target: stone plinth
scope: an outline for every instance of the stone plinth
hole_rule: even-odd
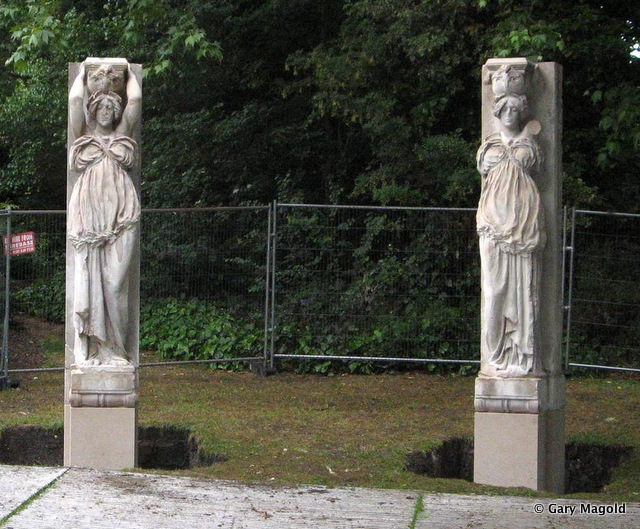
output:
[[[107,366],[85,367],[72,366],[70,373],[70,389],[69,404],[74,407],[117,407],[134,408],[137,403],[137,375],[134,366]]]
[[[65,404],[64,415],[65,427],[64,466],[111,470],[122,470],[137,467],[137,407],[117,407],[107,408],[85,407],[73,407]]]
[[[519,486],[562,493],[564,489],[564,429],[565,383],[564,377],[498,378],[481,376],[476,379],[475,402],[474,455],[474,481],[478,483],[507,487]]]
[[[535,413],[476,413],[474,432],[474,481],[478,483],[503,487],[523,487],[560,493],[564,492],[564,409]]]
[[[65,405],[65,431],[64,466],[121,470],[137,466],[137,371],[134,366],[73,366],[67,372],[68,401]]]
[[[515,413],[535,414],[548,410],[556,410],[564,408],[565,398],[565,380],[563,376],[549,377],[537,377],[503,378],[479,376],[476,380],[475,387],[475,399],[474,404],[476,412]]]

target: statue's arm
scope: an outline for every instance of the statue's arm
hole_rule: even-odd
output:
[[[129,66],[128,77],[126,88],[127,98],[127,104],[124,110],[121,122],[118,126],[117,131],[121,134],[128,136],[130,136],[136,123],[140,120],[141,116],[142,93],[140,85],[136,77]]]
[[[488,140],[485,140],[482,144],[478,150],[476,157],[476,167],[481,176],[485,178],[489,170],[488,164],[485,161],[485,157],[490,144]]]
[[[69,120],[71,133],[72,133],[75,140],[82,135],[85,123],[83,104],[85,88],[85,67],[84,63],[81,63],[78,73],[69,92]]]

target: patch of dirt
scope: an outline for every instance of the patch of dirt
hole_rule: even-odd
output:
[[[441,446],[427,452],[417,451],[406,454],[406,463],[405,470],[430,477],[462,479],[473,482],[473,462],[474,448],[472,439],[454,438],[443,442]]]
[[[63,466],[63,428],[45,428],[38,426],[25,425],[23,426],[12,426],[3,429],[0,435],[0,464],[16,465]]]
[[[598,493],[608,484],[616,467],[621,463],[622,459],[631,455],[633,448],[626,446],[610,446],[582,443],[570,443],[566,445],[565,470],[565,493],[590,492]],[[441,446],[427,452],[417,451],[406,454],[406,461],[405,470],[435,478],[454,478],[473,481],[473,462],[474,448],[472,439],[453,438],[443,442]]]
[[[64,325],[60,324],[52,324],[33,317],[22,314],[11,315],[9,326],[9,350],[8,369],[23,369],[42,368],[44,364],[42,346],[42,341],[53,334],[63,335],[64,331]]]
[[[138,427],[138,467],[146,469],[164,469],[168,470],[185,469],[200,466],[208,466],[226,460],[225,456],[207,453],[199,446],[197,441],[186,428],[165,425],[161,427]],[[63,461],[64,432],[62,427],[45,428],[33,425],[19,425],[5,427],[0,433],[0,464],[48,466],[62,466]]]
[[[629,457],[632,452],[632,448],[627,446],[612,446],[572,442],[566,445],[566,460],[565,493],[584,492],[600,492],[604,486],[610,482],[614,469],[621,463],[622,459]]]

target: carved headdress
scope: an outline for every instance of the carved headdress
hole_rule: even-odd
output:
[[[96,92],[109,92],[122,93],[124,85],[125,72],[122,68],[118,69],[114,68],[112,64],[103,64],[95,68],[95,67],[89,70],[87,76],[87,84],[90,94],[94,94]]]
[[[87,76],[87,86],[90,96],[87,102],[87,108],[90,116],[94,119],[99,103],[104,100],[109,100],[112,104],[114,111],[114,123],[118,123],[122,115],[123,107],[122,97],[117,92],[121,92],[124,85],[124,71],[122,68],[116,69],[110,64],[102,64],[89,70]]]
[[[519,69],[509,65],[503,65],[497,71],[490,74],[489,80],[492,86],[492,90],[494,94],[493,113],[495,116],[499,116],[502,109],[508,98],[514,98],[518,100],[522,108],[523,113],[526,113],[528,105],[527,98],[527,94],[529,87],[529,77],[526,70]]]
[[[491,74],[491,78],[492,90],[497,100],[508,95],[526,95],[529,87],[529,80],[525,71],[515,68],[510,65],[503,65],[496,72]]]

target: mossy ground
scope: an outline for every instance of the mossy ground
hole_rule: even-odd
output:
[[[225,456],[226,460],[209,466],[192,468],[178,473],[210,478],[292,485],[301,484],[415,489],[430,492],[541,495],[525,489],[507,491],[457,480],[427,478],[404,470],[405,455],[412,450],[426,450],[452,437],[472,437],[474,377],[439,376],[420,372],[378,375],[315,376],[281,373],[265,378],[246,372],[215,371],[204,366],[145,367],[140,370],[140,423],[147,426],[168,424],[189,427],[206,451]],[[582,442],[633,446],[636,450],[615,472],[611,483],[602,493],[573,495],[606,501],[640,501],[640,377],[602,377],[578,376],[567,380],[566,439]],[[59,373],[31,373],[17,376],[21,381],[20,389],[0,392],[1,427],[14,424],[61,425],[63,418],[63,375]],[[47,347],[60,342],[50,338],[43,344]],[[47,362],[51,362],[51,353],[46,353]]]

